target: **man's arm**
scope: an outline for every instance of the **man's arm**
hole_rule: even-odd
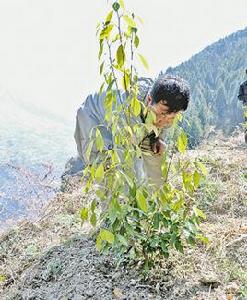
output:
[[[240,85],[238,99],[243,102],[247,102],[247,82],[244,82],[244,83]]]

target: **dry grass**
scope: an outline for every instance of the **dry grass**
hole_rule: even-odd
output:
[[[239,135],[227,140],[220,138],[216,139],[187,154],[191,157],[200,157],[207,163],[209,174],[207,181],[202,184],[198,197],[199,204],[203,209],[208,217],[202,225],[202,230],[211,241],[209,245],[199,245],[193,248],[187,248],[184,255],[172,251],[170,259],[164,262],[164,272],[169,267],[171,280],[167,279],[167,289],[171,284],[175,299],[195,299],[199,300],[208,299],[216,300],[235,299],[247,299],[247,182],[243,175],[247,173],[246,148],[240,142]],[[29,266],[34,264],[43,253],[57,245],[68,242],[72,237],[87,232],[91,229],[86,225],[81,226],[79,212],[79,208],[87,203],[95,194],[84,196],[79,183],[75,181],[67,191],[59,193],[55,199],[46,206],[44,213],[36,222],[23,222],[0,237],[0,286],[4,291],[15,287],[24,272]],[[158,290],[159,278],[165,274],[160,270],[153,276]],[[183,293],[188,296],[183,298]]]

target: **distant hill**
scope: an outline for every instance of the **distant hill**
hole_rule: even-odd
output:
[[[0,118],[1,122],[0,131],[0,223],[11,215],[14,218],[25,213],[25,209],[31,202],[31,198],[36,199],[39,204],[44,200],[49,197],[53,187],[59,186],[60,176],[64,169],[65,162],[75,153],[74,141],[73,140],[74,122],[68,119],[63,119],[58,115],[52,114],[39,108],[34,105],[21,100],[16,97],[6,90],[0,87]],[[48,171],[50,176],[45,176]]]
[[[187,61],[174,68],[169,68],[162,73],[178,75],[186,79],[191,84],[192,100],[187,115],[190,125],[185,125],[190,135],[190,143],[192,146],[198,144],[207,133],[211,125],[217,129],[221,129],[227,134],[231,133],[237,125],[243,121],[241,103],[237,100],[239,85],[245,78],[245,69],[247,69],[247,27],[230,35],[207,47],[197,54],[193,56]]]

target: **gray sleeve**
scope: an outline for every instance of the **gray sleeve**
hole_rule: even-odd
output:
[[[112,136],[109,130],[106,128],[104,120],[102,120],[98,117],[99,115],[98,110],[100,109],[99,105],[102,105],[98,101],[98,96],[96,93],[94,96],[90,95],[87,97],[85,101],[77,111],[76,120],[76,126],[74,136],[77,147],[78,154],[82,160],[86,163],[91,163],[97,157],[98,151],[94,143],[91,153],[90,161],[88,161],[85,154],[89,144],[91,135],[94,138],[94,133],[97,127],[98,127],[102,135],[104,142],[104,148],[107,149],[112,146]]]

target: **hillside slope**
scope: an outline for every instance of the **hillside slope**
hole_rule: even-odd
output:
[[[47,206],[39,220],[35,223],[25,222],[0,237],[0,261],[1,299],[124,299],[166,299],[171,300],[198,299],[226,299],[227,294],[230,300],[235,295],[237,299],[247,299],[247,186],[246,175],[247,171],[246,146],[242,144],[242,137],[237,134],[227,139],[221,136],[207,141],[197,149],[188,151],[190,157],[200,157],[204,159],[209,171],[208,179],[202,184],[198,197],[198,202],[207,215],[207,219],[202,225],[203,230],[212,242],[208,246],[198,245],[194,248],[187,248],[184,255],[172,251],[170,258],[164,261],[162,269],[155,270],[149,281],[143,281],[138,274],[137,265],[130,268],[121,266],[117,271],[114,266],[114,258],[110,256],[100,256],[96,251],[92,239],[87,235],[90,229],[88,225],[81,226],[78,211],[81,206],[94,196],[93,192],[88,195],[82,195],[80,185],[76,179]]]
[[[187,61],[173,68],[168,68],[164,73],[178,75],[183,77],[190,83],[191,89],[191,103],[187,115],[190,125],[185,125],[190,134],[190,141],[191,145],[197,145],[203,136],[207,136],[207,134],[210,130],[210,126],[214,126],[218,129],[222,129],[227,134],[231,133],[239,123],[243,123],[243,116],[241,104],[237,97],[240,83],[244,80],[246,80],[245,71],[247,68],[247,28],[234,33],[205,48],[205,49],[194,55]]]

